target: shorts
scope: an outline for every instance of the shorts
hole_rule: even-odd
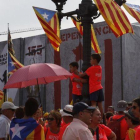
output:
[[[100,102],[104,101],[104,98],[103,89],[99,89],[101,90],[98,90],[94,92],[93,91],[90,95],[90,101],[93,101]]]
[[[73,101],[73,105],[77,102],[81,101],[83,97],[81,96],[83,95],[78,95],[72,94]]]

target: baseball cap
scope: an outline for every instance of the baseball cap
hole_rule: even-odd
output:
[[[73,117],[72,113],[73,107],[72,105],[67,105],[64,107],[65,108],[60,110],[60,114],[63,116],[61,117],[66,116],[72,116]]]
[[[120,100],[117,105],[117,107],[116,111],[125,111],[125,110],[127,106],[127,102],[123,100]]]
[[[129,111],[124,111],[125,115],[130,117],[132,120],[140,122],[139,121],[139,119],[135,117],[132,111],[132,109],[127,110]]]
[[[3,103],[1,108],[2,110],[7,109],[14,109],[14,110],[18,108],[18,107],[13,104],[12,102],[7,101]]]
[[[87,105],[87,104],[83,102],[79,102],[75,104],[74,103],[73,111],[73,115],[77,114],[82,111],[86,109],[89,110],[94,111],[95,109],[95,108]]]

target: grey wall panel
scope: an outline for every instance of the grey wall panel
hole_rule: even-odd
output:
[[[139,96],[140,96],[140,84],[139,86],[140,80],[140,26],[135,25],[133,26],[134,32],[134,34],[129,34],[125,35],[124,40],[123,38],[124,50],[124,76],[124,84],[124,99],[128,101],[132,101],[135,98]]]
[[[50,110],[54,109],[54,83],[50,83],[46,85],[46,90],[45,95],[46,93],[46,100],[45,98],[46,102],[46,110],[48,111],[52,111]],[[46,49],[46,53],[45,57],[46,63],[54,63],[54,50],[48,40],[46,36],[46,43],[45,41],[46,45],[45,44],[46,48],[44,49]]]

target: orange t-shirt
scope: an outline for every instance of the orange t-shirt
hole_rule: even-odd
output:
[[[112,130],[106,126],[102,124],[100,124],[98,125],[99,129],[99,140],[108,140],[107,136],[108,138],[112,132]],[[95,140],[96,140],[96,132],[95,132],[93,137],[94,139]]]
[[[125,119],[126,118],[122,119],[120,124],[121,128],[120,127],[121,135],[121,139],[125,139],[127,131],[129,128],[127,123]],[[125,115],[114,115],[114,116],[109,118],[109,121],[112,117],[114,120],[119,119]]]
[[[135,140],[140,140],[140,126],[139,126],[136,131],[135,138]]]
[[[71,74],[73,75],[69,78],[71,78],[73,88],[72,89],[72,94],[79,95],[81,95],[82,89],[83,84],[79,82],[77,83],[78,82],[74,82],[72,81],[75,77],[77,79],[81,79],[79,76],[73,73]]]
[[[62,140],[62,137],[65,130],[70,123],[67,124],[66,124],[61,128],[61,132],[60,132],[58,140]]]
[[[129,134],[127,133],[125,140],[131,140],[129,138]],[[136,130],[137,133],[137,131],[140,126],[138,126],[133,129]],[[140,133],[139,131],[138,139],[134,138],[137,140],[140,140]]]
[[[47,131],[48,121],[46,121],[44,125],[44,133]]]
[[[48,127],[46,132],[45,133],[45,140],[58,140],[59,135],[61,131],[61,127],[60,130],[57,134],[55,134],[51,132],[49,127]]]
[[[87,69],[85,73],[89,76],[89,88],[90,94],[94,92],[103,88],[101,84],[102,74],[102,70],[101,66],[97,65],[98,66],[92,66]]]

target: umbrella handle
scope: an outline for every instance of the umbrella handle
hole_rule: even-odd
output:
[[[37,80],[38,92],[38,96],[40,104],[41,104],[41,101],[40,90],[38,82],[38,79],[35,80]]]

